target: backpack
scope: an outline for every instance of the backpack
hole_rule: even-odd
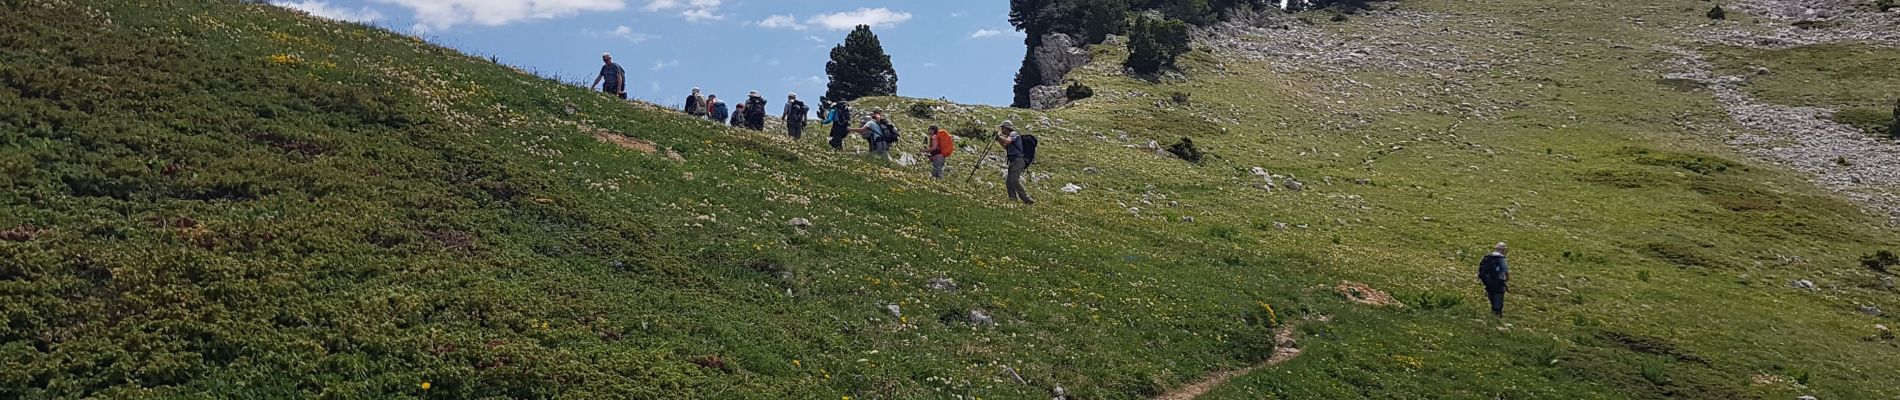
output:
[[[878,123],[883,134],[879,141],[888,142],[896,142],[900,139],[900,134],[897,127],[888,120],[890,119],[879,120]]]
[[[941,156],[947,157],[951,156],[954,152],[956,148],[955,141],[953,137],[943,130],[940,130],[933,135],[938,142],[937,144]]]
[[[809,112],[809,109],[803,101],[794,101],[790,103],[791,111],[791,116],[793,121],[802,121],[806,119]]]
[[[759,118],[763,118],[766,114],[767,101],[759,98],[751,98],[746,103],[745,115],[748,119]]]
[[[1481,282],[1489,284],[1499,281],[1499,264],[1503,257],[1491,255],[1486,255],[1480,263],[1478,270],[1478,277]]]
[[[1021,146],[1022,153],[1028,164],[1033,164],[1036,159],[1036,152],[1038,144],[1038,138],[1034,135],[1024,134],[1017,139]]]
[[[834,113],[836,117],[832,122],[848,126],[852,124],[852,115],[849,107],[840,105],[836,107]]]

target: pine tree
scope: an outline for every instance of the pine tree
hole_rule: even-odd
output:
[[[830,54],[831,59],[825,67],[830,80],[825,97],[837,101],[852,101],[862,97],[896,95],[898,78],[888,54],[884,51],[878,38],[867,25],[858,25],[846,38],[844,43],[833,48]]]

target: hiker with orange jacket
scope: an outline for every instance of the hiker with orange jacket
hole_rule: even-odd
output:
[[[955,144],[954,140],[948,131],[933,124],[929,129],[929,134],[926,138],[927,147],[920,153],[931,162],[933,179],[943,179],[946,159],[954,152]]]

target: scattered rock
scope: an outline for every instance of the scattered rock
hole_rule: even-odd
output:
[[[1881,284],[1885,290],[1894,290],[1896,287],[1895,278],[1892,276],[1886,276],[1881,278]]]
[[[893,318],[901,318],[902,314],[900,306],[896,304],[887,304],[883,307],[892,315]]]
[[[0,240],[19,242],[29,241],[37,237],[41,231],[32,226],[21,226],[9,229],[0,232]]]
[[[1029,176],[1031,183],[1039,183],[1046,180],[1051,178],[1051,175],[1045,173],[1033,172]]]
[[[1872,305],[1859,305],[1859,310],[1864,314],[1872,316],[1880,316],[1884,315],[1882,310],[1876,306]]]
[[[972,324],[978,326],[993,326],[996,324],[992,316],[980,309],[973,309],[969,311],[969,318]]]
[[[1195,218],[1191,216],[1182,216],[1178,219],[1183,222],[1195,222]]]
[[[1099,173],[1098,169],[1094,167],[1086,167],[1083,169],[1083,173],[1087,174],[1091,174],[1091,175]]]
[[[1791,281],[1790,286],[1795,289],[1816,290],[1817,288],[1813,282],[1809,280],[1803,279]]]
[[[796,227],[803,228],[812,226],[812,223],[808,220],[804,218],[794,218],[786,222],[790,225]]]
[[[1285,185],[1289,190],[1296,191],[1303,191],[1304,186],[1303,182],[1290,178],[1286,180]]]
[[[918,165],[919,161],[916,157],[909,153],[904,153],[897,159],[897,163],[901,166],[908,167]]]
[[[939,292],[951,292],[960,289],[953,279],[939,277],[928,280],[925,286],[928,290]]]
[[[1065,193],[1071,193],[1071,194],[1079,192],[1083,188],[1073,183],[1068,183],[1059,190]]]
[[[1273,222],[1273,227],[1278,230],[1287,230],[1290,226],[1286,223],[1282,222]]]
[[[1361,178],[1354,180],[1355,184],[1364,186],[1368,186],[1372,184],[1372,181],[1369,179]]]

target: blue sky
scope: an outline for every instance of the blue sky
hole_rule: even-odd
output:
[[[852,26],[868,23],[880,37],[898,72],[900,96],[945,98],[964,103],[1008,105],[1011,85],[1023,53],[1022,36],[1008,25],[1006,1],[728,0],[272,0],[275,4],[330,18],[362,22],[419,35],[440,44],[573,81],[592,81],[602,52],[611,52],[628,73],[630,95],[667,104],[678,103],[695,85],[724,98],[743,98],[748,90],[758,90],[779,105],[790,90],[814,105],[825,89],[824,65],[831,47],[841,42]]]

